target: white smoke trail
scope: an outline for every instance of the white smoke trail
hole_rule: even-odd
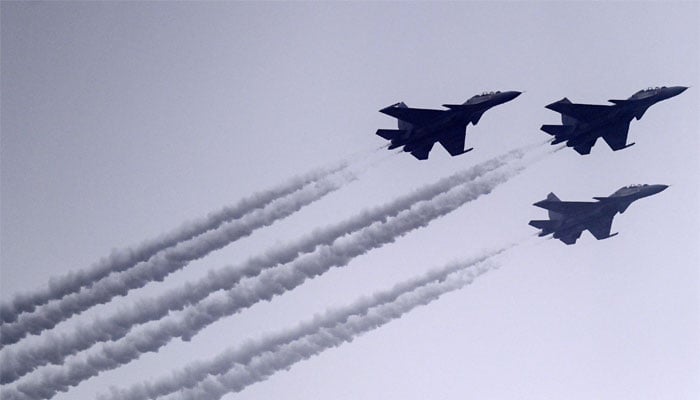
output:
[[[525,162],[521,165],[491,172],[480,178],[440,195],[431,201],[421,203],[384,222],[378,223],[322,248],[315,253],[301,258],[285,267],[265,271],[256,279],[241,283],[221,296],[214,296],[187,309],[183,314],[171,316],[161,321],[155,326],[129,335],[117,342],[104,344],[98,353],[72,360],[60,367],[43,368],[42,374],[26,377],[18,382],[17,389],[31,398],[51,398],[57,391],[64,390],[104,371],[116,368],[137,358],[143,353],[156,351],[176,337],[187,340],[206,326],[225,316],[231,315],[260,301],[269,299],[302,284],[305,280],[320,275],[333,267],[346,265],[351,259],[390,242],[413,230],[426,225],[431,221],[453,211],[465,203],[491,192],[495,187],[516,175],[529,164]]]
[[[411,292],[400,295],[395,301],[370,309],[366,314],[350,316],[345,323],[330,327],[320,329],[318,333],[304,337],[252,358],[246,365],[236,365],[227,373],[216,376],[209,376],[192,389],[187,389],[165,398],[171,400],[177,399],[186,400],[216,400],[231,392],[239,392],[252,384],[266,380],[275,373],[289,368],[296,363],[307,359],[329,349],[351,342],[361,335],[374,330],[392,321],[400,318],[417,307],[429,304],[445,294],[462,288],[472,283],[479,276],[499,266],[488,261],[448,276],[444,279],[418,288]]]
[[[183,241],[188,240],[205,232],[217,228],[224,223],[239,218],[255,209],[261,208],[278,198],[283,197],[296,191],[307,185],[347,168],[348,164],[344,162],[336,166],[314,170],[304,175],[292,179],[276,187],[253,195],[240,201],[234,205],[225,207],[197,220],[188,222],[173,231],[134,247],[115,251],[107,257],[99,261],[87,269],[69,273],[63,276],[50,279],[47,287],[29,293],[19,294],[9,301],[0,305],[0,319],[2,323],[12,322],[16,320],[19,314],[32,311],[37,307],[70,294],[78,291],[82,288],[88,286],[112,273],[122,271],[132,267],[138,263],[147,260],[160,251]]]
[[[334,328],[347,322],[350,318],[367,315],[371,309],[394,302],[401,296],[416,290],[421,287],[443,280],[450,274],[481,262],[508,250],[516,245],[510,245],[481,255],[468,261],[453,263],[442,268],[433,270],[419,277],[398,284],[389,290],[378,292],[369,297],[361,298],[350,305],[342,308],[327,311],[322,315],[316,316],[311,320],[301,323],[297,327],[268,336],[260,340],[250,341],[238,347],[226,350],[212,360],[193,363],[183,369],[155,382],[143,382],[125,390],[113,389],[110,396],[102,396],[102,400],[145,400],[159,397],[195,386],[209,376],[223,374],[236,367],[248,364],[256,357],[274,351],[327,329]]]
[[[36,334],[53,327],[60,322],[95,305],[105,303],[117,296],[126,295],[129,290],[141,287],[150,282],[161,280],[169,274],[182,268],[189,262],[198,259],[235,241],[251,234],[254,230],[267,226],[280,219],[290,215],[307,205],[316,201],[354,179],[354,175],[346,172],[336,177],[318,181],[282,198],[275,200],[264,208],[255,210],[236,220],[227,223],[216,229],[180,243],[157,254],[146,262],[142,262],[130,269],[106,277],[90,286],[56,301],[40,307],[34,313],[21,315],[16,322],[0,326],[0,339],[4,345],[15,343],[29,334]]]
[[[348,318],[347,322],[334,326],[320,329],[318,333],[304,337],[257,356],[245,365],[236,365],[230,372],[217,376],[211,376],[205,379],[195,387],[167,397],[167,399],[198,400],[212,400],[219,399],[229,392],[238,392],[255,383],[266,380],[275,373],[289,368],[296,363],[317,355],[326,350],[352,341],[361,335],[376,329],[420,306],[426,305],[445,294],[461,288],[473,282],[475,278],[488,271],[497,267],[495,264],[485,263],[447,277],[445,280],[424,286],[398,297],[394,302],[371,309],[365,315],[355,315]]]
[[[227,267],[221,270],[210,272],[208,276],[194,283],[189,283],[180,288],[173,289],[158,297],[141,301],[130,308],[105,319],[99,319],[87,326],[79,328],[72,332],[50,337],[40,343],[15,351],[11,349],[0,354],[0,363],[3,367],[0,371],[0,384],[10,383],[40,366],[47,364],[60,364],[68,356],[84,350],[101,341],[115,341],[125,336],[133,326],[164,317],[170,312],[180,310],[188,305],[197,303],[216,290],[229,289],[245,277],[251,277],[259,274],[262,270],[293,261],[301,254],[312,251],[320,245],[329,244],[343,236],[395,215],[418,202],[428,200],[458,185],[471,180],[487,172],[502,166],[507,162],[522,157],[530,146],[515,150],[425,186],[408,195],[399,198],[383,206],[366,211],[345,221],[316,231],[291,244],[274,249],[262,256],[250,259],[241,265]]]

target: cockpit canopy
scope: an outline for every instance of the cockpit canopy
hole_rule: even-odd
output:
[[[649,87],[645,89],[639,91],[635,94],[644,94],[654,92],[659,90],[660,89],[664,89],[667,87],[665,86],[658,87],[658,86],[656,87]]]
[[[631,184],[633,185],[625,186],[623,187],[614,192],[611,196],[624,196],[632,193],[636,193],[639,188],[650,186],[647,184]]]
[[[478,95],[477,95],[478,97],[491,95],[501,93],[500,91],[485,91]]]
[[[661,89],[665,89],[666,87],[667,86],[662,86],[660,87],[649,87],[645,89],[641,90],[634,94],[631,98],[636,99],[644,98],[649,97],[655,95],[657,91]]]

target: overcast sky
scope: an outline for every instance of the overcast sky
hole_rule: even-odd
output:
[[[338,307],[453,260],[461,260],[535,232],[526,222],[545,218],[546,212],[531,205],[553,191],[562,199],[585,201],[633,183],[671,184],[669,190],[637,202],[613,222],[614,238],[598,242],[586,232],[574,247],[552,240],[531,241],[499,259],[501,268],[476,279],[475,283],[353,341],[225,398],[552,399],[696,399],[700,391],[700,97],[700,3],[694,2],[274,3],[164,3],[2,2],[0,299],[5,303],[18,294],[46,287],[51,277],[86,268],[115,249],[133,246],[254,193],[284,183],[292,177],[343,160],[380,160],[378,128],[394,129],[397,121],[376,111],[399,100],[423,109],[462,101],[485,90],[519,90],[525,94],[484,114],[478,126],[467,128],[467,145],[473,152],[453,158],[437,145],[426,162],[400,153],[362,171],[359,179],[283,220],[187,266],[160,283],[153,283],[58,325],[58,333],[205,275],[208,270],[234,264],[303,235],[522,145],[547,139],[540,125],[560,123],[559,115],[543,107],[566,96],[574,102],[599,104],[629,96],[648,86],[691,86],[685,93],[655,105],[630,127],[631,148],[613,153],[601,140],[587,157],[566,149],[549,156],[490,193],[427,226],[281,296],[209,326],[189,342],[173,341],[160,351],[85,382],[54,399],[91,399],[111,386],[121,387],[161,377],[196,360],[209,358],[248,339],[287,328],[331,307]],[[26,339],[40,344],[45,335]]]

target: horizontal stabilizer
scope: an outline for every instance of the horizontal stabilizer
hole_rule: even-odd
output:
[[[544,236],[555,231],[557,225],[557,221],[549,220],[530,220],[529,225],[542,230],[539,236]]]
[[[403,130],[382,129],[378,129],[376,133],[378,135],[385,139],[389,140],[393,140],[394,138],[399,137],[405,134],[407,132]]]
[[[541,128],[543,131],[558,138],[564,137],[568,137],[574,130],[576,126],[570,125],[542,125]]]

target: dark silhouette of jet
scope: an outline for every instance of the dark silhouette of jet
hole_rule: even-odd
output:
[[[618,234],[610,234],[611,226],[614,217],[618,212],[623,213],[631,203],[641,198],[653,195],[666,189],[668,185],[649,185],[645,184],[627,186],[618,190],[608,197],[594,197],[598,202],[576,202],[560,201],[554,193],[550,193],[546,199],[533,204],[549,211],[549,220],[532,220],[528,224],[541,230],[538,236],[544,236],[553,233],[553,237],[569,245],[574,244],[584,230],[589,230],[594,237],[599,240],[608,238]]]
[[[462,104],[443,104],[449,110],[443,110],[408,108],[402,101],[379,111],[398,119],[398,130],[380,129],[375,133],[383,138],[391,141],[388,148],[392,149],[403,146],[403,150],[410,153],[418,159],[423,160],[427,159],[434,144],[438,141],[453,156],[463,154],[473,149],[464,149],[466,134],[466,128],[469,123],[476,125],[484,112],[495,106],[510,101],[522,93],[514,91],[501,92],[497,91],[474,96]]]
[[[627,138],[629,126],[633,118],[640,120],[648,108],[658,102],[675,96],[685,91],[688,87],[677,86],[673,87],[659,87],[642,90],[634,94],[626,100],[608,100],[613,105],[601,105],[579,104],[571,103],[566,97],[545,107],[562,114],[562,125],[544,125],[540,128],[547,133],[554,136],[553,145],[562,142],[567,142],[567,147],[572,147],[581,155],[589,154],[597,139],[601,137],[606,141],[610,148],[616,151],[632,146],[634,143],[627,144]]]

